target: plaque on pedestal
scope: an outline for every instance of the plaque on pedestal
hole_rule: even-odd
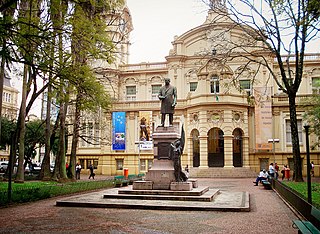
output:
[[[180,136],[179,134],[173,126],[166,127],[162,127],[158,126],[152,136],[154,144],[154,158],[159,160],[163,159],[170,160],[170,153],[169,155],[170,148],[170,144],[181,137]]]

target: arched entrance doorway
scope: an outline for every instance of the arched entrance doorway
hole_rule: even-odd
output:
[[[236,167],[242,167],[243,165],[243,145],[242,130],[238,128],[236,128],[233,132],[233,166]]]
[[[208,166],[211,167],[224,167],[224,134],[222,130],[218,128],[212,128],[208,133]]]
[[[192,144],[193,160],[193,167],[199,167],[200,165],[200,146],[199,135],[199,131],[197,129],[193,129],[191,133],[192,139]]]

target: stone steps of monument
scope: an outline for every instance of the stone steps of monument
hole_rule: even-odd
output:
[[[209,178],[254,178],[259,174],[254,171],[247,168],[237,168],[239,167],[231,168],[221,168],[213,167],[211,168],[190,168],[190,177]]]

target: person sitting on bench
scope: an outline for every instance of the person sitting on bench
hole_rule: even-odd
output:
[[[259,175],[256,180],[255,182],[252,182],[256,184],[253,186],[258,186],[259,181],[266,180],[267,180],[268,176],[268,174],[264,168],[262,171],[260,171]]]

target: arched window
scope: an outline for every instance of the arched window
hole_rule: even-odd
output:
[[[219,94],[219,77],[217,75],[213,75],[210,80],[210,87],[211,93],[218,94]]]

